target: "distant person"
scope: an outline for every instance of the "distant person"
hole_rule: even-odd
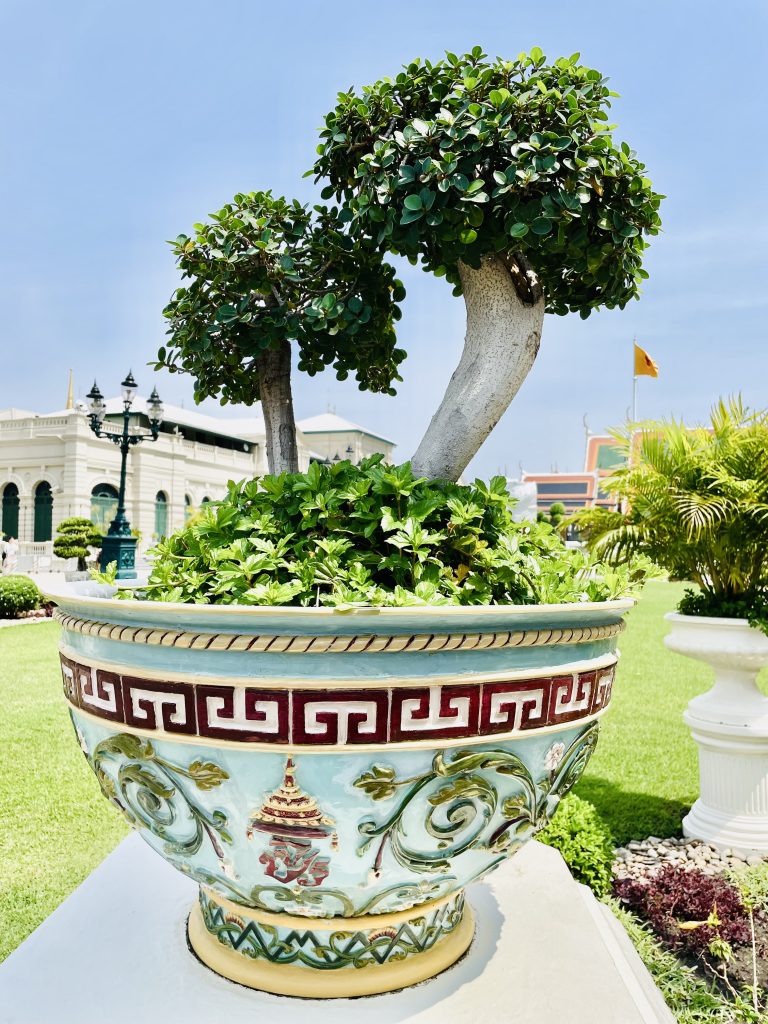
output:
[[[0,572],[5,572],[5,564],[7,556],[7,543],[2,535],[0,535]]]
[[[12,574],[16,571],[18,552],[18,541],[11,536],[5,544],[5,557],[3,563],[3,572],[6,574]]]

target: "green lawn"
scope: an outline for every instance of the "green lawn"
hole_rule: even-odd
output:
[[[77,886],[127,832],[127,826],[105,800],[77,745],[61,692],[57,650],[58,627],[52,623],[0,628],[0,779],[0,962]]]
[[[92,870],[127,831],[120,817],[103,799],[75,741],[61,694],[56,650],[57,626],[50,623],[0,629],[0,701],[5,713],[0,721],[0,961]],[[661,640],[666,629],[661,616],[673,608],[683,588],[657,581],[649,584],[638,607],[632,612],[621,642],[622,656],[611,709],[605,718],[598,747],[577,792],[595,803],[620,842],[653,834],[665,837],[679,832],[681,818],[697,794],[696,749],[680,716],[688,700],[709,685],[708,669],[667,651]]]
[[[575,788],[581,796],[592,801],[612,828],[618,844],[634,838],[680,834],[681,820],[698,794],[697,750],[681,717],[689,699],[711,686],[712,672],[705,665],[669,652],[662,642],[668,629],[662,615],[673,609],[685,589],[684,585],[653,581],[646,586],[640,604],[629,614],[627,630],[620,639],[621,656],[611,707],[603,721],[597,749],[580,784]],[[768,671],[760,676],[761,688],[768,693]]]

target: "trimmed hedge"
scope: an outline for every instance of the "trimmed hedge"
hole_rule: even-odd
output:
[[[41,595],[36,585],[29,577],[22,575],[0,576],[0,618],[15,618],[40,606],[41,600]]]
[[[612,869],[614,842],[609,828],[592,803],[570,793],[565,797],[552,820],[536,837],[540,841],[559,850],[575,879],[587,885],[600,897],[610,893],[612,882]]]

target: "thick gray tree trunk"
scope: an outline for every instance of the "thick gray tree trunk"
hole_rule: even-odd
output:
[[[492,256],[485,259],[477,270],[460,263],[459,268],[467,314],[467,327],[463,352],[449,383],[442,401],[412,459],[415,475],[457,481],[507,408],[531,369],[539,348],[544,311],[544,298],[537,279],[529,267],[519,258]]]
[[[267,459],[270,473],[298,472],[298,455],[290,376],[291,372],[291,343],[285,339],[277,349],[267,349],[256,358],[256,365],[259,376],[259,386],[266,431]]]

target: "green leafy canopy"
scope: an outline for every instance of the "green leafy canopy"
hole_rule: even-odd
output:
[[[658,233],[660,195],[654,193],[644,167],[627,144],[613,141],[608,116],[612,94],[602,73],[579,63],[579,53],[548,63],[538,47],[511,60],[489,60],[479,47],[462,56],[450,53],[437,62],[414,60],[394,79],[385,78],[361,90],[340,93],[336,107],[326,116],[313,173],[330,181],[322,193],[347,204],[357,225],[385,249],[422,262],[425,269],[448,277],[459,293],[458,262],[477,267],[485,255],[521,254],[531,264],[543,285],[548,311],[559,314],[577,310],[585,318],[594,307],[624,307],[647,275],[641,266],[646,236]]]
[[[568,550],[549,524],[513,522],[513,502],[501,477],[467,486],[415,478],[409,465],[388,466],[376,455],[356,467],[345,461],[327,467],[314,462],[306,473],[286,474],[230,484],[226,499],[206,506],[183,530],[160,542],[153,552],[153,568],[143,595],[152,600],[203,603],[267,605],[375,605],[552,603],[611,599],[625,594],[644,578],[647,566],[642,560],[616,568],[604,566],[580,550]]]
[[[446,275],[459,294],[458,261],[477,268],[485,256],[527,261],[539,278],[550,313],[577,311],[584,317],[597,307],[624,307],[647,275],[641,265],[647,236],[659,232],[659,200],[632,149],[613,140],[608,115],[612,93],[601,73],[579,63],[578,53],[549,63],[537,47],[513,60],[492,59],[478,47],[461,57],[451,53],[437,62],[414,60],[393,79],[385,78],[361,90],[343,92],[325,120],[313,173],[326,182],[322,198],[336,197],[339,205],[310,208],[263,191],[242,194],[171,244],[186,282],[166,306],[169,341],[159,351],[155,366],[195,377],[195,397],[251,404],[259,399],[258,355],[288,339],[298,345],[298,368],[312,375],[331,365],[341,380],[353,373],[361,389],[393,394],[405,352],[397,346],[394,326],[405,291],[383,256],[400,253],[437,275]]]
[[[238,195],[205,223],[195,224],[195,236],[180,235],[173,244],[180,270],[191,282],[178,289],[164,311],[169,323],[170,343],[160,349],[155,366],[195,376],[195,399],[220,396],[224,402],[252,404],[260,398],[255,362],[261,352],[287,339],[298,343],[298,368],[312,375],[331,365],[341,381],[354,373],[361,389],[393,394],[393,382],[401,379],[397,369],[406,352],[397,348],[394,326],[405,290],[370,239],[349,231],[345,211],[318,205],[312,209],[264,191]]]

